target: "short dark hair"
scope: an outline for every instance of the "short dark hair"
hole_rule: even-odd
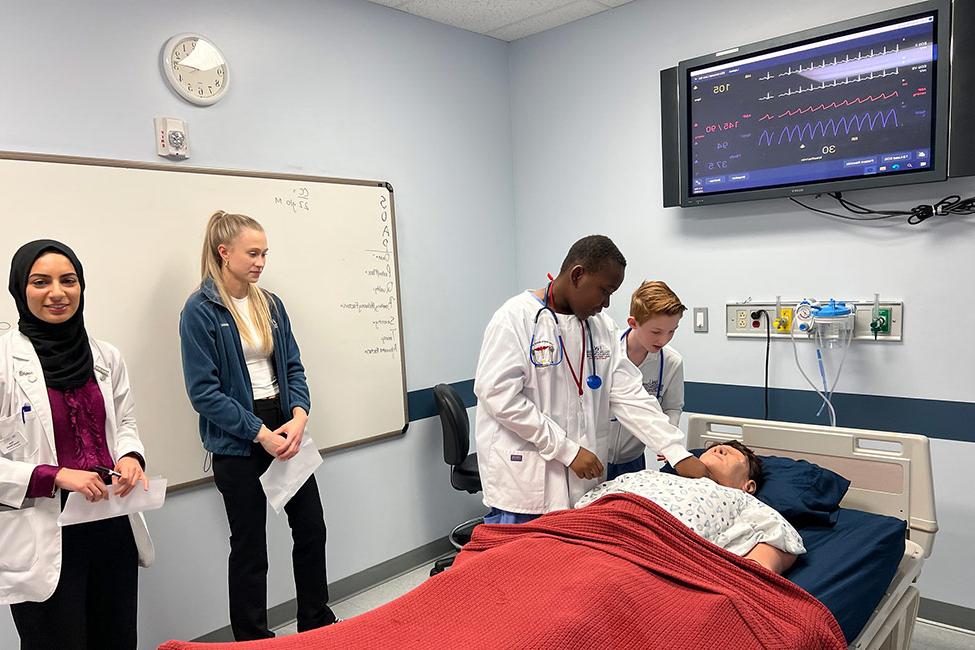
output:
[[[748,467],[748,479],[755,481],[756,487],[756,492],[761,488],[763,481],[763,467],[761,459],[749,448],[737,440],[731,440],[722,442],[714,441],[707,445],[708,449],[722,445],[729,446],[739,451],[745,456]]]
[[[560,272],[567,271],[576,265],[580,265],[587,270],[593,272],[598,272],[610,261],[614,261],[623,267],[627,266],[625,258],[610,238],[602,235],[590,235],[575,242],[569,250],[562,264]]]

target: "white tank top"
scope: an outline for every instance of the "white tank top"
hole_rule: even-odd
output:
[[[278,394],[278,385],[270,356],[264,354],[263,348],[250,343],[241,331],[241,342],[247,369],[252,386],[252,391],[254,400],[270,398]],[[247,330],[252,340],[259,342],[260,338],[251,318],[248,298],[232,298],[243,325]]]

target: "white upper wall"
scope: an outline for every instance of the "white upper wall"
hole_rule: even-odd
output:
[[[784,198],[691,209],[662,208],[659,109],[659,71],[688,58],[888,8],[897,3],[869,0],[854,5],[840,0],[788,4],[788,11],[774,3],[728,3],[717,0],[643,0],[511,44],[511,99],[519,284],[541,286],[548,271],[556,271],[568,246],[579,237],[598,232],[613,237],[629,261],[626,281],[614,300],[610,313],[619,321],[627,315],[629,295],[642,279],[665,279],[689,307],[709,306],[711,333],[694,335],[686,321],[673,342],[687,358],[687,380],[757,386],[763,383],[764,341],[729,342],[724,335],[724,304],[729,301],[803,297],[872,299],[874,295],[905,302],[904,344],[855,345],[843,370],[841,392],[969,401],[975,392],[975,345],[959,346],[933,315],[950,300],[965,300],[971,291],[964,282],[975,275],[971,219],[939,218],[915,227],[900,222],[869,225],[840,222],[802,210]],[[851,200],[873,207],[901,207],[933,202],[949,194],[971,195],[975,190],[975,178],[960,181],[849,193]],[[772,384],[785,388],[806,387],[789,354],[773,355]],[[816,205],[832,207],[825,198]]]
[[[694,334],[687,316],[673,343],[684,356],[686,381],[759,386],[764,382],[764,340],[727,340],[724,331],[724,304],[729,301],[803,297],[871,299],[876,291],[884,298],[905,301],[903,344],[853,344],[838,389],[844,392],[970,402],[975,391],[975,346],[956,336],[947,311],[952,302],[967,304],[975,271],[975,243],[972,218],[934,218],[915,228],[898,222],[875,225],[840,223],[805,211],[783,199],[686,209],[661,208],[659,71],[693,57],[904,4],[879,0],[733,4],[718,0],[638,0],[620,8],[510,44],[511,106],[519,285],[541,287],[548,271],[556,272],[569,245],[581,236],[598,232],[613,237],[628,260],[627,278],[609,310],[620,323],[627,315],[630,294],[642,279],[665,279],[688,307],[710,307],[710,333]],[[938,514],[942,530],[921,581],[923,596],[975,608],[975,597],[967,587],[975,577],[968,557],[975,538],[975,512],[957,468],[975,463],[975,444],[934,440],[933,447]],[[901,207],[933,202],[949,194],[975,194],[975,178],[960,181],[849,193],[849,199],[873,207]],[[787,342],[774,341],[769,382],[779,388],[805,388]],[[810,348],[804,347],[809,372],[815,372]]]
[[[191,157],[185,164],[388,180],[396,191],[408,376],[411,390],[471,377],[476,353],[458,354],[457,349],[476,350],[490,309],[480,306],[505,299],[511,288],[512,200],[506,44],[359,0],[256,2],[174,0],[162,12],[156,3],[117,1],[81,5],[45,0],[8,6],[0,28],[4,58],[17,61],[7,78],[12,90],[0,95],[0,145],[3,149],[155,161],[152,117],[169,116],[187,120]],[[229,59],[232,79],[228,96],[213,107],[199,108],[184,102],[168,89],[160,70],[160,50],[170,35],[192,30],[211,37]],[[442,334],[430,326],[429,316],[442,310],[449,299],[452,327]],[[479,260],[494,266],[492,274],[479,274]]]
[[[516,287],[506,44],[359,0],[208,1],[175,0],[164,5],[146,0],[81,3],[43,0],[5,5],[0,28],[0,56],[8,62],[7,91],[0,93],[0,149],[154,161],[153,116],[187,119],[192,165],[388,180],[395,189],[408,389],[472,378],[484,324]],[[329,529],[328,564],[330,581],[340,579],[445,536],[456,523],[482,512],[479,498],[452,490],[437,419],[412,423],[405,437],[329,455],[318,474]],[[227,625],[226,588],[227,523],[220,498],[213,485],[172,495],[164,509],[148,516],[159,561],[140,575],[140,648],[149,648],[166,639],[193,637]],[[198,108],[179,100],[166,86],[158,60],[167,38],[188,30],[210,36],[229,59],[233,81],[227,97],[213,107]],[[270,562],[269,605],[293,599],[288,526],[272,514],[269,525]],[[133,242],[122,232],[105,234],[105,256],[116,246],[201,246],[200,242]],[[0,649],[18,646],[7,608],[0,608]],[[317,284],[331,279],[317,276],[311,259],[307,277],[298,278],[313,301]],[[153,269],[130,269],[134,289],[153,280]],[[152,386],[134,386],[142,400],[151,399]],[[309,380],[332,369],[308,367]],[[72,232],[53,232],[49,236],[71,242]],[[58,188],[39,188],[39,199]],[[295,331],[299,341],[316,333]]]

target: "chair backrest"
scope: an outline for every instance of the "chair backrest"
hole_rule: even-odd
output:
[[[465,460],[469,452],[469,421],[466,409],[459,395],[452,386],[445,384],[438,384],[433,390],[441,421],[443,433],[443,443],[444,461],[451,466],[459,465]]]

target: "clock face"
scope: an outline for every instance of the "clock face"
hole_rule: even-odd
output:
[[[229,67],[225,58],[219,50],[209,39],[197,34],[180,34],[170,39],[164,47],[162,64],[168,81],[181,98],[198,105],[211,105],[224,96],[229,86]]]

